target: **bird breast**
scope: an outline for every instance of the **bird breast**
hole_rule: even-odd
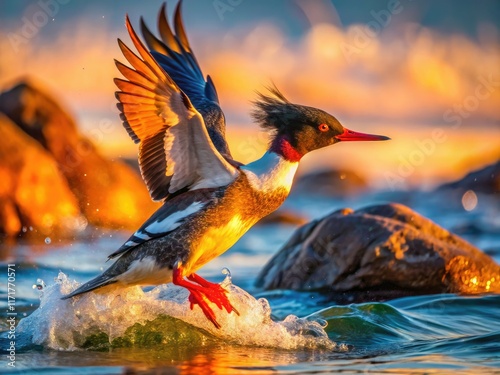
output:
[[[191,223],[186,224],[194,232],[188,237],[192,239],[188,258],[183,262],[187,274],[193,272],[214,258],[220,255],[236,243],[238,239],[260,219],[274,211],[281,205],[288,195],[298,163],[293,163],[285,160],[273,153],[267,153],[260,160],[241,168],[242,172],[236,180],[225,189],[221,196]]]
[[[240,214],[235,214],[225,223],[221,225],[209,227],[192,247],[193,251],[184,266],[187,273],[194,272],[201,267],[224,252],[235,244],[238,240],[256,221],[248,218],[244,219]]]

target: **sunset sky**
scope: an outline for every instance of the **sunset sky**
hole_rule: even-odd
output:
[[[268,142],[248,116],[255,93],[273,81],[291,101],[321,108],[336,116],[342,124],[351,129],[388,135],[393,141],[382,143],[341,144],[306,157],[302,171],[330,166],[349,167],[368,177],[374,186],[382,188],[429,187],[441,181],[458,178],[471,169],[483,166],[500,158],[500,2],[492,0],[477,3],[451,1],[377,1],[353,2],[343,1],[185,0],[183,6],[185,23],[189,39],[204,73],[213,77],[227,120],[231,149],[238,160],[248,162],[260,156]],[[119,37],[130,44],[124,25],[125,13],[129,14],[135,26],[142,15],[151,28],[155,29],[156,15],[163,1],[88,1],[68,0],[12,1],[0,1],[0,89],[5,90],[22,77],[29,76],[58,96],[76,117],[82,131],[94,139],[102,152],[111,156],[133,156],[137,150],[121,126],[115,104],[113,78],[119,75],[112,59],[123,59],[115,41]],[[173,10],[175,2],[168,2],[169,12]]]

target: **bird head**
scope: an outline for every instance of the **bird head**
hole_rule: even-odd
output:
[[[254,102],[255,106],[252,116],[260,126],[271,133],[271,150],[283,155],[284,157],[297,161],[308,152],[328,146],[343,141],[374,141],[391,139],[384,136],[356,132],[343,127],[335,117],[322,110],[316,108],[290,103],[276,87],[269,88],[270,95],[258,94],[259,98]]]

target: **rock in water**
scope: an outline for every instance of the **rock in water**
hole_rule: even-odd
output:
[[[398,204],[386,204],[369,207],[355,211],[348,209],[341,210],[299,228],[285,246],[272,258],[259,275],[256,285],[267,289],[322,290],[331,293],[332,297],[340,302],[345,301],[382,300],[399,296],[438,293],[455,293],[472,294],[488,292],[500,292],[500,267],[487,255],[467,242],[405,206]]]
[[[77,229],[82,220],[77,200],[70,189],[65,178],[60,172],[57,164],[51,155],[37,142],[30,137],[8,118],[0,112],[0,138],[2,142],[0,149],[0,233],[11,237],[21,232],[23,225],[26,232],[31,228],[44,235],[48,235],[56,231],[70,233]]]
[[[463,194],[466,190],[471,190],[479,193],[495,195],[500,198],[500,160],[495,163],[478,170],[471,172],[461,179],[457,181],[441,185],[438,190],[455,190]]]
[[[100,154],[89,139],[80,134],[73,119],[50,94],[31,82],[23,82],[0,95],[0,109],[27,134],[45,148],[54,158],[79,202],[80,207],[90,224],[109,227],[136,229],[157,207],[151,200],[139,175],[124,163],[107,159]]]

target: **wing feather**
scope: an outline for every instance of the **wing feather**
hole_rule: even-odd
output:
[[[171,179],[172,178],[165,173],[167,165],[164,148],[164,134],[161,132],[153,136],[146,138],[140,143],[139,150],[139,162],[143,178],[150,192],[156,196],[160,196],[164,194],[168,194],[168,187]]]
[[[210,77],[205,78],[190,45],[182,19],[181,2],[179,1],[174,11],[173,28],[169,24],[166,13],[166,5],[163,4],[158,14],[158,28],[159,38],[154,35],[147,27],[143,20],[141,20],[141,31],[153,57],[157,62],[168,74],[178,86],[189,98],[192,104],[202,116],[209,135],[214,145],[224,158],[234,165],[241,164],[233,160],[225,138],[225,118],[219,103],[215,87]]]
[[[154,73],[150,67],[133,52],[118,38],[118,43],[121,51],[124,56],[127,60],[137,72],[140,72],[145,75],[152,79],[157,78],[153,76]]]
[[[138,38],[127,17],[126,24],[132,41],[138,54],[135,53],[119,39],[119,45],[131,68],[117,61],[116,66],[125,78],[115,78],[115,83],[119,90],[116,95],[124,126],[131,137],[139,146],[139,164],[143,178],[153,199],[164,200],[178,192],[187,189],[211,188],[226,185],[235,179],[239,172],[230,164],[224,158],[214,146],[206,128],[202,117],[192,104],[190,100],[158,63]],[[162,42],[148,36],[149,42],[161,47]]]
[[[168,81],[171,81],[170,77],[164,73],[163,69],[161,68],[149,52],[144,46],[138,37],[135,31],[132,27],[130,21],[127,16],[127,23],[126,23],[129,35],[136,49],[139,53],[145,65],[149,67],[154,75],[159,78],[164,76]]]
[[[117,99],[123,104],[136,104],[140,102],[142,107],[142,105],[147,105],[149,105],[148,104],[153,106],[157,103],[154,97],[150,97],[143,95],[136,94],[128,92],[117,92],[116,95]]]
[[[115,85],[123,92],[126,92],[132,94],[154,99],[156,95],[154,91],[147,87],[139,83],[134,83],[117,78],[115,78],[114,81]]]
[[[166,2],[162,6],[158,15],[158,30],[163,41],[167,46],[175,52],[180,53],[181,51],[179,47],[178,43],[171,29],[166,16]]]
[[[141,32],[145,40],[147,45],[153,50],[157,51],[164,54],[168,54],[168,47],[166,46],[164,42],[159,39],[149,30],[144,21],[142,17],[141,16],[140,21]]]
[[[190,52],[190,47],[188,39],[184,29],[182,18],[181,2],[180,0],[177,4],[175,12],[174,21],[174,26],[177,39],[179,43],[183,48],[185,50]]]
[[[145,86],[149,87],[154,87],[154,82],[146,75],[139,71],[137,71],[123,64],[119,61],[115,59],[114,62],[118,69],[122,74],[124,77],[135,82],[143,84]],[[153,84],[153,86],[150,86],[150,84]]]

